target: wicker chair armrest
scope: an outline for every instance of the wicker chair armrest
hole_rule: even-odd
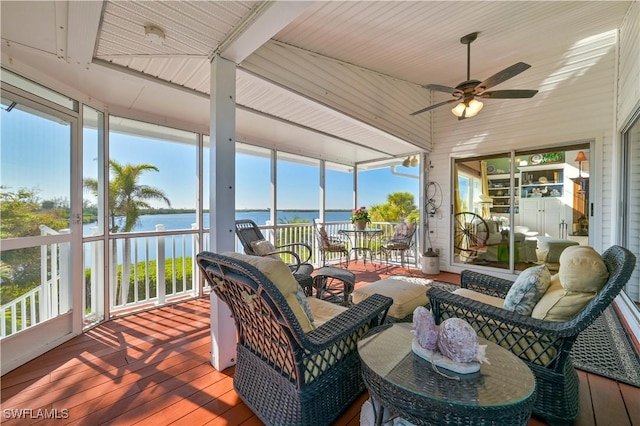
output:
[[[483,337],[508,349],[524,360],[547,367],[562,364],[561,358],[567,356],[570,349],[578,334],[574,327],[568,327],[566,323],[540,320],[535,318],[499,308],[433,287],[427,291],[432,312],[437,324],[452,317],[464,319],[477,331],[479,336]]]
[[[298,248],[300,247],[306,250],[306,258],[302,259],[304,256],[300,257],[301,261],[301,263],[307,263],[311,257],[312,254],[312,250],[311,246],[305,243],[291,243],[287,244],[281,245],[276,248],[279,250],[285,248],[285,249],[290,248]]]
[[[464,270],[461,274],[461,288],[465,288],[486,294],[497,297],[504,298],[513,284],[513,281],[484,274],[469,270]]]
[[[316,352],[329,348],[336,343],[342,340],[353,338],[354,333],[358,333],[360,336],[370,329],[384,322],[389,308],[393,304],[393,299],[378,294],[374,294],[356,305],[352,306],[348,309],[307,334],[308,342],[304,345],[309,351]]]

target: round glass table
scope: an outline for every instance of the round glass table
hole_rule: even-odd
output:
[[[358,342],[358,351],[362,361],[363,377],[370,394],[377,425],[381,425],[387,409],[393,417],[398,416],[419,425],[526,425],[530,417],[535,395],[535,379],[531,371],[523,362],[510,352],[493,343],[480,338],[480,344],[487,344],[487,358],[491,364],[483,363],[479,372],[468,374],[459,374],[440,368],[436,368],[429,362],[414,354],[411,349],[412,336],[412,323],[397,323],[377,327]]]

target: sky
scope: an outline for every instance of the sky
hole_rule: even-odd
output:
[[[16,107],[9,113],[2,109],[0,120],[2,143],[0,147],[0,184],[11,191],[23,188],[30,189],[37,188],[40,200],[69,199],[70,163],[70,149],[69,142],[70,126],[59,119],[37,117]],[[170,142],[132,135],[112,132],[110,136],[110,157],[122,164],[150,164],[156,166],[160,171],[149,171],[140,178],[139,183],[161,189],[169,199],[173,208],[195,208],[196,190],[196,147],[192,144]],[[319,168],[281,159],[278,163],[278,209],[319,209]],[[270,206],[269,159],[239,153],[236,157],[236,209],[264,209]],[[388,168],[359,173],[359,205],[370,206],[386,202],[387,195],[398,191],[413,193],[417,204],[419,191],[418,179],[394,176]],[[353,196],[352,189],[352,176],[348,173],[326,170],[326,208],[331,209],[351,209]],[[96,130],[84,129],[83,160],[84,177],[97,177],[98,144]],[[406,168],[399,166],[398,171],[418,175],[418,168]],[[154,207],[167,207],[162,203],[154,203]],[[85,198],[93,199],[88,193]],[[209,172],[205,165],[205,173]]]

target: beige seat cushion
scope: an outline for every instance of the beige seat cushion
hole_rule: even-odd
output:
[[[227,252],[222,254],[235,259],[241,260],[255,267],[267,276],[282,293],[305,333],[313,330],[313,326],[298,300],[296,294],[298,287],[298,283],[295,279],[288,266],[280,260],[269,257],[251,256],[233,252]]]
[[[493,306],[499,308],[503,308],[504,299],[498,297],[492,296],[472,290],[464,288],[460,288],[453,291],[453,293],[473,300]]]
[[[373,294],[380,294],[389,297],[393,299],[393,303],[389,310],[388,315],[394,318],[400,319],[412,314],[415,309],[419,306],[425,306],[429,303],[426,293],[428,286],[396,278],[387,278],[356,289],[352,295],[353,303],[357,304]]]
[[[313,323],[314,327],[318,327],[348,309],[348,308],[340,305],[316,298],[317,297],[309,296],[306,298],[313,313],[314,319]]]

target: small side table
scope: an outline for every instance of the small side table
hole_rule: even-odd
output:
[[[353,252],[355,256],[355,260],[358,260],[358,254],[362,253],[365,266],[366,266],[367,254],[368,253],[372,264],[373,262],[372,249],[371,245],[374,238],[381,236],[383,233],[383,229],[371,228],[361,229],[363,230],[351,229],[342,229],[338,231],[338,233],[349,237],[352,243],[351,246],[351,252]]]
[[[319,268],[314,278],[314,287],[316,291],[316,297],[320,299],[325,298],[325,293],[329,294],[328,300],[332,301],[338,299],[343,305],[348,306],[351,304],[351,295],[354,289],[355,283],[355,274],[345,269],[330,266],[327,266]],[[336,280],[340,283],[340,288],[336,287],[332,281]],[[341,292],[342,296],[339,295]]]
[[[389,410],[393,416],[400,416],[418,425],[507,425],[522,426],[527,424],[532,412],[536,387],[534,375],[524,362],[507,350],[482,338],[479,343],[487,345],[487,357],[492,364],[482,364],[479,372],[466,375],[461,375],[441,369],[437,372],[431,363],[414,354],[411,348],[413,337],[411,323],[397,323],[392,325],[382,325],[371,331],[358,342],[358,352],[362,361],[363,379],[370,394],[377,425],[381,425],[385,410]]]

